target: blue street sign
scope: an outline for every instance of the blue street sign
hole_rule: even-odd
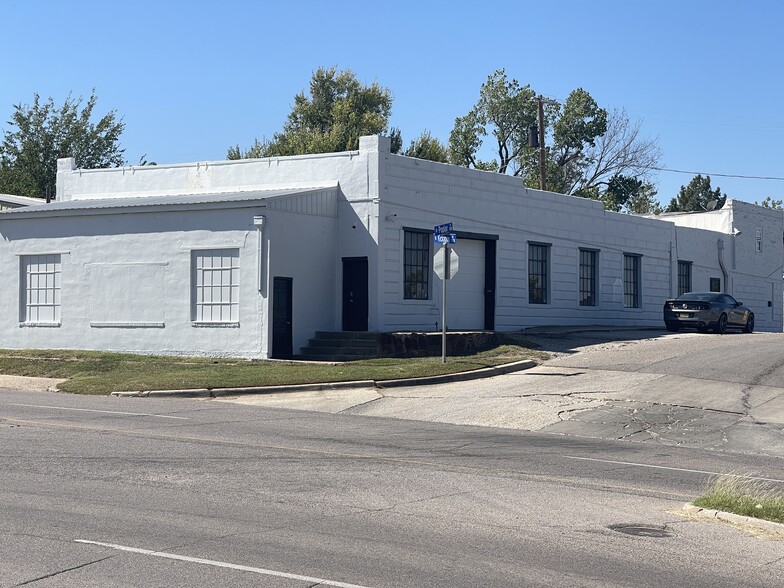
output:
[[[442,235],[447,234],[452,232],[452,222],[444,224],[438,225],[434,227],[434,235]]]
[[[434,243],[441,244],[449,243],[450,244],[456,244],[456,234],[452,233],[447,234],[434,234]]]

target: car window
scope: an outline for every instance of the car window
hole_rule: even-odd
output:
[[[731,306],[734,306],[736,302],[734,298],[729,295],[725,294],[721,296],[721,300],[720,300],[723,304]]]
[[[714,300],[716,295],[713,293],[688,293],[678,297],[677,300],[686,301],[710,301]]]

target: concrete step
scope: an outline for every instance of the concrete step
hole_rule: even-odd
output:
[[[377,343],[378,335],[374,333],[364,332],[318,331],[313,338],[309,340],[307,345],[301,348],[297,359],[320,361],[348,361],[377,357]]]
[[[315,355],[301,354],[294,357],[294,359],[306,361],[335,362],[355,361],[363,359],[369,359],[376,356],[372,356],[368,357],[352,355]]]
[[[333,355],[351,356],[353,357],[360,358],[375,357],[375,347],[371,350],[353,347],[333,346],[314,346],[311,345],[301,348],[300,354],[303,354],[316,356]]]
[[[341,347],[363,349],[375,352],[377,343],[375,339],[321,339],[315,338],[308,341],[308,346],[317,347]]]
[[[355,340],[376,341],[377,337],[377,333],[361,331],[317,331],[314,338],[317,339],[328,340],[332,339]]]

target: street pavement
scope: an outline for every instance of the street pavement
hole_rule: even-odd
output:
[[[784,456],[784,333],[767,333],[715,335],[684,332],[673,334],[654,329],[581,328],[555,327],[531,329],[525,333],[553,357],[541,365],[480,379],[450,375],[443,383],[399,382],[389,387],[371,382],[317,386],[274,387],[272,391],[254,390],[241,393],[200,391],[214,401],[266,407],[512,429],[581,436]],[[57,380],[0,376],[0,387],[23,389],[44,389],[57,385]]]
[[[216,401],[282,408],[513,429],[704,448],[784,456],[784,334],[733,334],[722,336],[694,333],[667,334],[650,330],[537,330],[530,336],[554,356],[542,366],[485,379],[427,385],[314,390],[219,397]]]
[[[473,588],[477,586],[586,587],[780,588],[784,570],[781,535],[746,525],[738,527],[692,519],[682,505],[700,494],[714,475],[745,470],[763,472],[769,480],[784,481],[784,465],[779,458],[493,428],[269,408],[257,409],[230,403],[176,398],[119,398],[5,390],[0,393],[0,587],[234,587]]]

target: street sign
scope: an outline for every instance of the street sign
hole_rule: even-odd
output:
[[[453,228],[452,222],[434,226],[434,235],[440,235],[447,234],[452,232],[452,226]]]
[[[455,250],[447,248],[440,248],[434,256],[433,263],[434,271],[439,278],[443,280],[448,280],[455,276],[458,270],[459,264],[459,258]],[[447,262],[447,251],[449,256]]]
[[[444,244],[448,243],[451,244],[455,244],[457,239],[456,238],[456,234],[452,233],[447,234],[434,234],[434,243],[440,244]]]

